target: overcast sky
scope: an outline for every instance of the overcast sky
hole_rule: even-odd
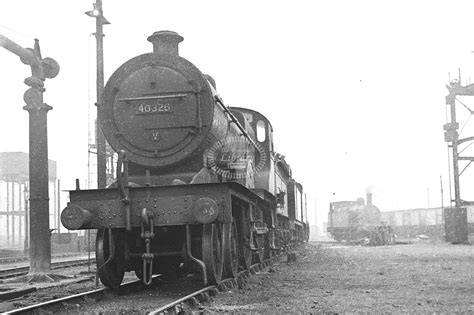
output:
[[[316,198],[319,224],[327,219],[328,203],[333,200],[353,200],[364,195],[368,187],[374,191],[373,202],[383,210],[415,208],[440,205],[440,176],[444,177],[445,204],[449,198],[447,152],[443,134],[448,79],[456,77],[461,66],[463,85],[473,77],[474,55],[474,3],[467,1],[185,1],[121,1],[103,0],[104,15],[112,24],[105,26],[105,73],[107,79],[116,68],[132,57],[153,50],[146,38],[157,30],[174,30],[184,37],[179,53],[195,64],[202,72],[211,74],[217,82],[218,91],[228,105],[252,108],[267,116],[273,124],[275,145],[292,166],[294,177],[304,185],[313,223]],[[45,101],[54,108],[48,114],[49,156],[58,162],[58,174],[64,188],[73,188],[76,176],[85,184],[87,177],[88,108],[95,102],[95,38],[91,35],[95,30],[94,20],[83,13],[92,8],[92,1],[15,0],[2,2],[0,8],[0,32],[24,47],[32,47],[34,37],[40,40],[43,57],[55,58],[62,67],[58,77],[46,81]],[[2,91],[0,125],[0,151],[28,151],[28,114],[23,109],[24,78],[29,77],[29,68],[10,52],[0,48],[0,84]],[[463,198],[469,199],[468,190],[473,169],[465,172]],[[474,107],[474,100],[465,97],[464,104]],[[462,136],[471,135],[467,126]],[[460,119],[466,118],[459,108]]]

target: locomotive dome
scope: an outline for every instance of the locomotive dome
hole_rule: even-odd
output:
[[[165,167],[181,161],[196,152],[209,137],[208,134],[212,124],[214,113],[214,102],[212,92],[207,79],[192,63],[179,56],[178,45],[184,38],[172,31],[159,31],[147,38],[153,45],[153,51],[133,58],[126,62],[114,72],[105,86],[99,108],[99,118],[102,130],[109,143],[115,151],[126,150],[128,160],[147,167]]]

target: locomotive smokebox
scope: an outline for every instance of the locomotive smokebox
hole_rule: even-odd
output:
[[[153,44],[153,52],[155,53],[175,55],[178,56],[179,54],[179,43],[183,41],[183,37],[175,32],[171,31],[159,31],[152,34],[146,39]]]
[[[184,38],[172,31],[157,31],[147,39],[153,44],[154,51],[137,56],[129,60],[116,70],[105,85],[100,104],[98,116],[102,130],[111,147],[117,152],[124,150],[127,154],[127,159],[131,164],[133,174],[143,173],[142,167],[151,168],[162,175],[166,172],[176,172],[177,168],[190,180],[203,166],[203,152],[219,139],[240,135],[239,129],[232,124],[229,130],[229,119],[223,108],[216,102],[208,80],[195,65],[178,55],[178,45]]]

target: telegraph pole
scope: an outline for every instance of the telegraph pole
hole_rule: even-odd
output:
[[[103,48],[103,25],[110,24],[103,15],[102,6],[102,0],[97,0],[93,5],[93,10],[85,12],[85,14],[96,19],[96,30],[95,34],[96,40],[96,65],[97,79],[96,83],[97,97],[96,135],[97,165],[97,181],[99,189],[105,188],[107,183],[107,154],[105,137],[104,136],[99,123],[98,116],[99,107],[101,106],[100,101],[104,85],[104,71]]]

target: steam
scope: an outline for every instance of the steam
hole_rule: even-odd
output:
[[[375,187],[372,185],[368,185],[370,186],[367,186],[365,190],[366,194],[372,194],[373,192]]]

